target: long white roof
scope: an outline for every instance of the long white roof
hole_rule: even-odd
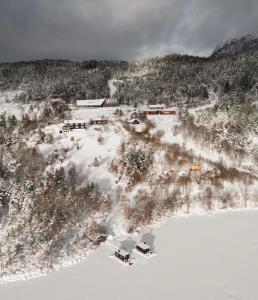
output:
[[[64,120],[64,124],[68,124],[83,123],[87,123],[87,121],[85,120],[78,120],[74,119],[76,120]]]
[[[166,106],[163,104],[156,104],[152,105],[149,105],[149,108],[163,108]]]
[[[77,106],[101,106],[104,102],[107,99],[94,99],[90,100],[77,100]]]

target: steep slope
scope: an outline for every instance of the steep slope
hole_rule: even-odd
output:
[[[234,39],[227,41],[223,44],[216,47],[216,48],[212,54],[212,57],[219,58],[225,57],[228,56],[233,56],[238,55],[244,52],[258,50],[258,35],[253,33],[249,33],[249,34],[244,35]]]
[[[127,68],[127,62],[119,61],[94,61],[75,62],[63,60],[40,60],[42,61],[24,62],[20,62],[8,64],[0,64],[0,90],[20,90],[24,92],[16,100],[21,101],[41,100],[47,97],[69,99],[91,99],[107,97],[109,96],[108,80],[112,78],[112,74],[116,71],[117,68],[122,69]]]

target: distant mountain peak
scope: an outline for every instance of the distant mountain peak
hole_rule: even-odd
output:
[[[216,58],[234,55],[240,54],[247,51],[252,50],[258,50],[258,34],[254,33],[249,33],[244,35],[243,35],[227,41],[223,44],[217,46],[213,52],[211,56]]]

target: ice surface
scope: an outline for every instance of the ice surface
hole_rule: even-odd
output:
[[[258,287],[257,283],[258,271],[258,210],[248,211],[226,212],[208,216],[196,216],[169,220],[160,227],[155,229],[152,233],[156,236],[155,243],[155,249],[158,254],[148,261],[143,257],[132,266],[126,266],[116,263],[108,257],[114,252],[112,248],[106,245],[101,247],[90,256],[86,261],[52,274],[29,281],[11,283],[4,285],[0,285],[0,299],[9,300],[43,300],[98,299],[113,300],[122,299],[126,300],[141,299],[155,300],[159,299],[194,300],[228,300],[232,299],[253,300],[258,298]]]

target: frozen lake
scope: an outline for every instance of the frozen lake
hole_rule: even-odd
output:
[[[155,250],[158,254],[150,259],[146,259],[139,255],[135,255],[136,261],[133,266],[124,266],[108,256],[113,252],[109,246],[103,246],[92,254],[86,261],[41,278],[0,285],[0,299],[7,300],[47,300],[110,299],[114,300],[119,299],[178,300],[224,300],[228,299],[247,300],[258,299],[258,210],[254,211],[230,212],[209,216],[204,216],[175,219],[170,219],[159,228],[154,230],[155,240]]]

